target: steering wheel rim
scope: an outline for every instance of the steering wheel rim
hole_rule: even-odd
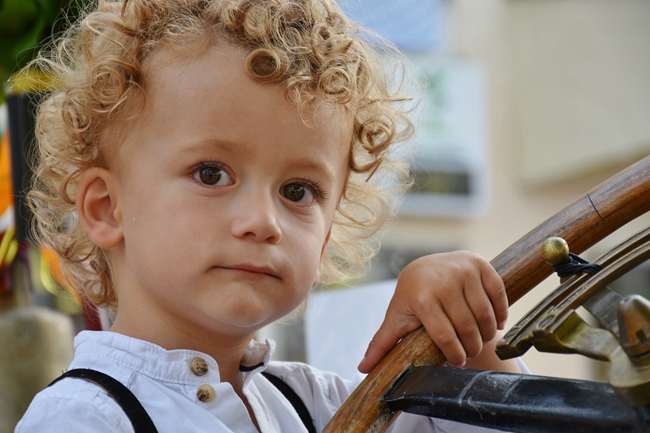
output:
[[[541,243],[549,237],[557,236],[565,239],[574,253],[580,253],[627,223],[650,210],[650,199],[646,199],[650,191],[650,155],[615,175],[577,199],[528,233],[493,259],[491,263],[503,280],[510,305],[518,300],[552,273],[552,268],[544,262],[539,251]],[[384,432],[397,414],[392,414],[382,402],[383,397],[393,385],[394,380],[412,366],[439,365],[445,362],[444,357],[422,327],[408,335],[374,368],[340,408],[325,428],[324,433],[340,433]]]

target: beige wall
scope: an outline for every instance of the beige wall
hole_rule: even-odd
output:
[[[588,190],[627,165],[650,153],[650,122],[644,121],[650,114],[650,23],[650,2],[626,0],[454,0],[449,3],[454,31],[449,55],[480,62],[487,71],[489,97],[491,194],[490,207],[483,216],[465,220],[401,217],[385,237],[384,245],[400,246],[407,245],[424,249],[465,248],[491,258],[538,224]],[[577,355],[541,355],[532,350],[523,358],[536,374],[583,378],[591,377],[592,365]],[[556,285],[557,278],[552,277],[511,309],[509,327]],[[650,223],[650,218],[646,216],[602,243],[608,246]],[[592,259],[605,247],[600,246],[585,254]],[[583,155],[593,149],[593,158]],[[612,76],[622,78],[613,83]]]

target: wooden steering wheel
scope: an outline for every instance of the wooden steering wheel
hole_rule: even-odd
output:
[[[565,239],[573,252],[579,254],[630,221],[650,210],[650,155],[642,160],[622,171],[585,194],[531,231],[496,257],[490,262],[504,281],[510,305],[514,303],[552,273],[552,267],[545,263],[540,253],[540,246],[547,238],[556,236]],[[429,337],[425,330],[421,327],[404,338],[371,372],[341,407],[326,427],[323,433],[341,433],[384,432],[398,413],[392,413],[382,401],[396,379],[412,366],[439,365],[445,362],[444,356]]]

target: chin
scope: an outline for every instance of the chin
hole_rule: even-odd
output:
[[[260,311],[259,314],[250,314],[254,312],[249,311],[244,313],[221,318],[221,320],[217,319],[225,325],[237,329],[241,329],[243,334],[255,332],[268,324],[273,322],[275,319],[269,317],[268,313]]]
[[[242,298],[237,302],[226,303],[219,306],[220,308],[209,311],[204,310],[214,321],[232,329],[238,329],[241,334],[255,332],[265,326],[289,315],[297,309],[303,302],[306,297],[300,296],[286,296],[279,302],[274,302],[269,299],[259,299],[249,298],[246,300]]]

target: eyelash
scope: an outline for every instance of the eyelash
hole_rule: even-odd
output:
[[[211,168],[220,170],[227,174],[231,178],[233,177],[226,168],[226,164],[218,161],[199,161],[194,165],[190,171],[190,175],[193,176],[198,173],[202,170],[207,168]],[[208,184],[204,186],[209,186]]]
[[[193,173],[205,168],[218,168],[223,170],[226,165],[223,163],[219,161],[198,161],[193,167],[191,171],[193,172]]]
[[[284,184],[297,183],[302,185],[309,189],[313,194],[315,198],[315,201],[319,203],[328,198],[328,193],[323,190],[322,187],[321,182],[317,180],[304,178],[300,179],[291,180]],[[193,175],[206,168],[215,168],[223,171],[232,178],[224,163],[217,161],[200,161],[195,164],[191,170],[191,174]]]
[[[321,182],[315,180],[311,180],[303,178],[304,179],[298,179],[287,182],[284,184],[287,185],[293,183],[297,183],[302,185],[311,190],[314,196],[314,201],[319,203],[326,199],[328,195],[322,188]]]

